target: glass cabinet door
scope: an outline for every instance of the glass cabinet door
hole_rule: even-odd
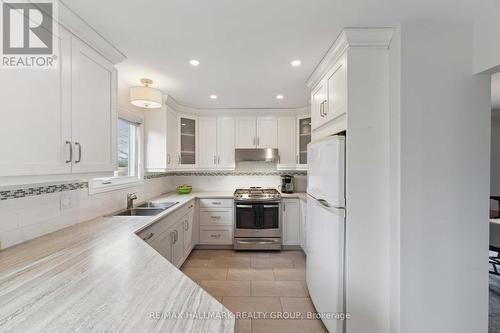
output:
[[[298,154],[299,158],[298,164],[304,165],[307,164],[307,146],[311,141],[311,118],[309,117],[307,118],[300,118],[299,121],[299,129],[298,127],[299,133],[299,150]]]
[[[196,120],[190,118],[180,117],[180,164],[187,165],[192,165],[196,164]]]

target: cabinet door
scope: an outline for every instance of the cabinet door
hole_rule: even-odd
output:
[[[298,117],[297,122],[297,164],[297,168],[302,169],[307,169],[307,146],[311,141],[311,116],[306,116],[304,117]]]
[[[186,258],[189,254],[193,246],[193,232],[194,214],[194,210],[193,210],[189,213],[183,218],[184,222],[183,241],[184,251],[184,255]]]
[[[300,245],[300,204],[298,199],[284,199],[282,204],[283,208],[283,245]]]
[[[218,152],[217,161],[217,168],[226,169],[235,169],[235,123],[234,118],[230,117],[219,117],[217,120],[217,154]]]
[[[176,224],[173,229],[174,233],[174,240],[172,246],[172,258],[171,262],[177,267],[181,266],[185,257],[184,246],[184,220],[182,217]]]
[[[323,125],[325,121],[324,116],[325,103],[327,100],[327,91],[325,83],[321,82],[316,88],[313,92],[311,98],[311,115],[312,121],[311,125],[313,130]]]
[[[197,118],[193,116],[178,114],[178,120],[179,144],[179,151],[178,166],[181,168],[195,168],[197,164],[197,141],[198,129]]]
[[[307,205],[306,201],[302,200],[300,200],[300,210],[301,216],[300,214],[301,219],[300,230],[300,244],[303,251],[307,254],[307,223],[306,225],[307,217]]]
[[[236,142],[235,144],[236,148],[255,148],[257,139],[256,134],[256,117],[237,117],[236,120]]]
[[[295,127],[296,123],[296,119],[294,115],[293,117],[278,117],[278,143],[279,159],[278,168],[285,169],[294,169],[296,166],[296,147],[295,143],[296,133]]]
[[[168,156],[167,141],[166,137],[168,133],[167,128],[167,111],[165,105],[161,108],[155,109],[148,109],[148,112],[144,112],[144,124],[145,158],[145,170],[151,172],[161,172],[166,170],[169,160]]]
[[[328,101],[326,110],[325,115],[325,122],[332,120],[346,113],[347,89],[346,64],[344,56],[336,65],[332,73],[329,77],[327,82],[328,88]]]
[[[167,106],[167,131],[165,135],[167,140],[167,169],[171,170],[177,168],[180,157],[178,149],[179,143],[178,144],[179,133],[177,123],[177,113],[169,108]]]
[[[277,134],[278,130],[277,117],[257,117],[257,146],[260,148],[278,148],[278,136]]]
[[[217,164],[217,121],[216,117],[199,117],[199,136],[200,140],[199,155],[198,165],[200,168],[211,169],[215,168]]]
[[[57,41],[60,52],[59,59],[59,68],[55,69],[32,70],[22,69],[2,70],[0,76],[0,99],[2,104],[0,108],[0,116],[2,120],[0,127],[0,176],[40,175],[45,174],[62,174],[71,172],[71,161],[67,162],[71,143],[66,145],[66,141],[71,142],[71,51],[71,34],[59,26],[60,37]]]
[[[116,140],[117,123],[116,100],[116,70],[113,65],[90,47],[75,37],[72,40],[72,134],[74,146],[73,150],[74,156],[73,172],[91,172],[114,171],[116,167],[117,156]]]
[[[161,234],[155,238],[150,242],[148,242],[150,245],[152,247],[165,258],[171,262],[172,262],[172,252],[175,235],[174,230],[170,229]]]

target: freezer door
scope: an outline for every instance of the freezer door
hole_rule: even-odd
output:
[[[308,196],[307,205],[307,223],[308,227],[307,238],[308,250],[306,264],[306,276],[307,284],[312,301],[317,311],[328,315],[335,314],[339,314],[344,312],[344,254],[345,250],[344,245],[345,224],[344,209],[327,208],[318,201]],[[322,318],[323,322],[330,333],[342,333],[345,322],[331,317],[329,318]]]
[[[332,207],[345,207],[345,141],[345,137],[341,136],[332,136],[325,139],[309,144],[308,149],[308,154],[309,164],[307,192],[316,199],[321,199],[327,201]]]

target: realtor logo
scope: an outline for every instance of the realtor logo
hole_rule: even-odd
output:
[[[57,23],[53,20],[56,7],[56,3],[49,0],[39,2],[23,0],[5,1],[2,4],[2,11],[1,15],[2,19],[2,57],[1,68],[55,68],[57,57],[55,53],[55,46]]]

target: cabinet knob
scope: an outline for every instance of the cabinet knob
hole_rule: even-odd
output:
[[[142,239],[145,241],[146,241],[150,239],[154,236],[154,233],[150,233],[150,234]]]

